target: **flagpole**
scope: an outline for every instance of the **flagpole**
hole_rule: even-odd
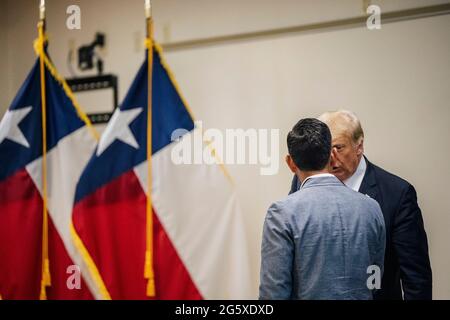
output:
[[[41,0],[39,9],[40,13],[40,19],[38,25],[38,31],[39,35],[38,42],[40,69],[41,97],[42,119],[42,187],[43,209],[42,241],[42,272],[40,296],[40,300],[47,300],[46,288],[51,285],[50,268],[48,246],[48,201],[47,178],[47,147],[46,100],[45,66],[45,44],[46,14],[45,0]]]
[[[147,31],[147,42],[148,78],[147,125],[147,164],[148,162],[147,172],[148,186],[147,184],[146,219],[146,241],[145,264],[144,277],[148,280],[146,293],[148,297],[155,297],[156,293],[155,285],[153,240],[153,220],[152,197],[152,86],[153,64],[153,32],[152,9],[150,0],[145,0],[146,27]]]

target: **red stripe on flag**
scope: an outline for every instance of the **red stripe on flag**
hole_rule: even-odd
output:
[[[5,300],[19,299],[24,300],[39,299],[41,275],[42,211],[42,200],[39,193],[27,172],[23,169],[0,183],[0,292]]]
[[[0,289],[3,299],[9,299],[34,300],[39,299],[40,290],[42,259],[41,253],[42,243],[42,199],[35,185],[27,171],[23,169],[0,183]],[[49,224],[49,249],[52,286],[48,288],[48,299],[92,299],[92,295],[81,278],[81,289],[70,290],[67,285],[67,280],[71,274],[67,274],[67,268],[73,264],[63,244],[62,240],[50,219]]]
[[[146,209],[146,196],[134,172],[129,171],[76,204],[73,216],[74,226],[88,250],[98,268],[112,299],[147,299],[146,292],[147,281],[144,277],[144,272]],[[154,214],[154,262],[156,289],[156,299],[203,299],[196,287],[156,214]]]
[[[51,219],[49,219],[49,248],[50,270],[52,283],[50,287],[47,288],[47,298],[50,300],[93,300],[93,297],[83,279],[79,273],[73,271],[72,268],[68,269],[70,267],[75,265],[69,256],[61,239]],[[76,276],[80,279],[79,288],[73,286],[77,283]],[[69,281],[70,288],[69,289],[68,282]]]

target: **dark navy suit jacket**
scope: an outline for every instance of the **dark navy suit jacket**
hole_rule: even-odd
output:
[[[386,245],[384,271],[381,288],[375,295],[375,299],[384,300],[403,300],[402,287],[405,300],[427,300],[432,298],[432,272],[429,259],[427,237],[424,227],[421,211],[417,203],[417,196],[414,187],[406,181],[382,169],[371,163],[366,159],[367,167],[359,192],[368,195],[379,203],[384,216],[386,231]],[[296,192],[301,184],[295,176],[291,188],[291,193]]]

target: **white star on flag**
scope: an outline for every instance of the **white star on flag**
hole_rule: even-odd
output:
[[[139,146],[129,126],[132,121],[134,121],[143,110],[143,108],[136,108],[129,110],[123,111],[119,109],[116,110],[111,119],[104,133],[103,133],[99,143],[98,148],[96,153],[97,157],[101,155],[116,139],[121,141],[131,146],[137,150]]]
[[[31,106],[20,109],[12,110],[8,110],[0,123],[0,145],[6,139],[8,139],[27,148],[31,148],[27,140],[23,134],[19,127],[20,122],[31,112],[32,108]]]

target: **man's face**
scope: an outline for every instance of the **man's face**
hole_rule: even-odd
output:
[[[339,180],[344,181],[351,177],[355,172],[359,164],[361,157],[363,153],[363,144],[361,141],[360,145],[355,145],[352,140],[350,136],[346,133],[337,133],[333,135],[332,144],[332,151],[329,171],[339,179]]]

